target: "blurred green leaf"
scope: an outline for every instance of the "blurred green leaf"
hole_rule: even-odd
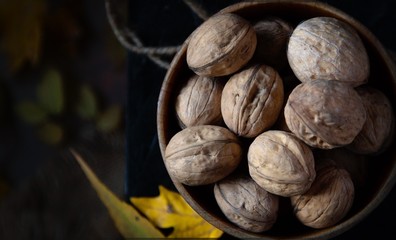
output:
[[[99,116],[97,120],[97,127],[100,131],[104,132],[108,132],[116,130],[119,126],[121,122],[122,114],[122,110],[121,106],[117,105],[112,105],[103,111]]]
[[[47,112],[39,105],[33,102],[27,101],[26,101],[18,103],[15,107],[16,114],[17,113],[20,117],[20,118],[28,123],[33,124],[37,124],[43,122],[47,117]]]
[[[41,105],[47,111],[52,114],[59,114],[63,111],[64,99],[63,89],[62,78],[60,74],[57,70],[49,69],[44,75],[41,81],[37,87],[37,94],[38,100]]]
[[[82,118],[85,119],[92,119],[96,117],[98,111],[97,100],[96,96],[92,88],[88,85],[82,85],[80,88],[79,94],[79,98],[78,103],[76,107],[77,114]]]
[[[63,128],[59,125],[55,123],[49,122],[47,122],[38,128],[38,137],[46,143],[51,145],[55,145],[60,143],[62,141],[64,133]]]

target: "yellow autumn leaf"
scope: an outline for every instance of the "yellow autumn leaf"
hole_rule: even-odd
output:
[[[136,238],[164,238],[164,235],[152,224],[137,211],[133,206],[122,201],[113,193],[101,182],[90,168],[79,154],[73,150],[70,150],[79,164],[93,187],[96,191],[99,197],[108,210],[117,228],[123,237],[127,239]]]
[[[167,237],[182,238],[218,238],[224,233],[207,222],[192,209],[179,194],[169,190],[162,186],[159,186],[159,196],[155,197],[133,197],[129,200],[152,222],[158,227],[163,228],[174,228],[172,233]]]
[[[1,50],[7,54],[10,62],[10,67],[13,72],[19,69],[23,63],[28,62],[33,64],[37,63],[39,59],[42,37],[42,22],[46,7],[44,0],[37,0],[33,1],[29,0],[14,0],[10,1],[0,1],[0,27],[1,31],[0,33],[2,37],[0,43]]]

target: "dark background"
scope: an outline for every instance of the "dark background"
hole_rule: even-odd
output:
[[[105,0],[0,0],[0,239],[85,239],[121,239],[105,208],[69,151],[69,147],[75,148],[85,159],[101,180],[116,194],[128,200],[128,196],[157,196],[159,184],[175,190],[165,169],[159,149],[156,128],[156,115],[157,101],[166,70],[156,65],[144,55],[129,52],[117,41],[106,17]],[[146,46],[158,46],[180,45],[202,21],[182,0],[126,0],[130,6],[120,9],[129,13],[129,26]],[[366,1],[348,0],[331,0],[326,2],[342,10],[359,20],[373,32],[388,50],[396,51],[396,2],[391,0]],[[62,78],[65,105],[62,113],[49,115],[45,122],[34,124],[25,121],[15,109],[23,101],[37,102],[36,89],[48,69],[56,70]],[[395,213],[396,190],[394,188],[385,200],[368,218],[337,239],[355,239],[388,238],[396,233],[396,223],[392,220]],[[88,86],[96,102],[96,116],[87,118],[76,113],[80,86]],[[63,135],[58,142],[39,135],[43,123],[51,123],[62,129]],[[216,0],[194,0],[211,14],[236,1]],[[34,38],[29,30],[39,27],[40,31],[39,48],[34,50]],[[112,123],[104,129],[99,123],[109,110],[118,110],[107,115],[107,124]],[[12,60],[22,56],[22,61],[15,70],[11,68]],[[10,55],[11,49],[20,51],[28,56]],[[31,59],[30,50],[38,55],[37,60]],[[123,1],[115,0],[120,6]],[[171,57],[163,59],[170,62]]]
[[[158,195],[158,185],[163,185],[173,190],[174,188],[164,166],[159,149],[156,128],[156,109],[160,88],[167,70],[159,67],[144,56],[132,53],[128,54],[128,85],[126,131],[127,135],[126,156],[126,183],[125,187],[127,196]],[[131,27],[147,46],[168,46],[181,44],[202,21],[195,13],[180,0],[175,1],[159,0],[149,0],[145,1],[131,1],[129,6],[130,22]],[[362,23],[372,31],[387,49],[396,52],[396,2],[391,0],[365,1],[335,1],[323,1],[345,12]],[[392,220],[396,210],[394,202],[396,201],[396,190],[393,189],[379,207],[357,226],[335,239],[349,239],[353,238],[368,239],[375,237],[381,239],[387,238],[396,234],[396,222]],[[211,14],[230,4],[238,1],[202,0],[197,2]]]

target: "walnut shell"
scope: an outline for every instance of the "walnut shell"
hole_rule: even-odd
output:
[[[351,144],[347,147],[357,153],[364,154],[372,154],[381,152],[387,145],[387,140],[390,139],[393,133],[394,117],[391,104],[387,97],[380,91],[371,87],[363,86],[356,89],[366,109],[367,115],[366,121],[362,129]]]
[[[284,111],[286,122],[290,130],[298,137],[310,146],[325,149],[330,149],[335,147],[344,146],[351,143],[361,130],[366,120],[366,111],[359,96],[355,90],[351,87],[338,81],[315,80],[298,85],[289,96]]]
[[[188,79],[188,80],[179,93],[177,97],[175,107],[178,118],[185,127],[189,126],[218,124],[222,122],[221,108],[220,106],[222,90],[224,85],[217,79],[209,77],[205,77],[194,75]]]
[[[252,26],[245,19],[235,14],[227,13],[217,14],[207,20],[192,33],[187,49],[186,57],[188,66],[197,74],[203,76],[222,76],[231,74],[237,71],[249,61],[253,55],[255,50],[257,41],[255,32]]]
[[[279,203],[278,196],[272,194],[264,190],[258,185],[248,176],[232,175],[216,183],[214,187],[214,194],[216,201],[224,215],[232,222],[241,228],[253,232],[262,232],[270,229],[277,220],[277,216]]]
[[[186,128],[174,135],[169,142],[165,150],[165,164],[170,175],[181,183],[192,186],[210,184],[218,181],[234,171],[238,165],[241,159],[242,151],[237,138],[232,132],[225,128],[219,126],[205,125],[200,126],[195,126]]]
[[[253,180],[260,186],[269,192],[278,195],[287,197],[307,192],[316,176],[314,159],[311,149],[292,134],[286,132],[274,130],[270,130],[259,135],[251,144],[248,151],[248,162],[249,172]]]
[[[347,171],[343,169],[338,169],[333,166],[329,166],[318,170],[316,179],[309,190],[304,194],[291,197],[291,203],[294,209],[295,216],[305,225],[314,228],[324,228],[332,226],[339,222],[349,211],[352,205],[354,197],[354,185]]]
[[[276,70],[269,66],[263,65],[256,65],[233,75],[228,81],[224,87],[221,99],[221,110],[225,124],[235,133],[240,136],[247,137],[255,137],[265,130],[270,128],[276,121],[282,108],[284,98],[283,85],[282,80]]]
[[[282,69],[287,63],[287,58],[286,51],[289,38],[293,31],[293,28],[290,24],[283,20],[275,17],[270,17],[259,21],[255,23],[253,27],[256,32],[257,40],[257,44],[254,56],[253,57],[255,61],[269,65],[277,69]]]
[[[314,152],[314,156],[316,165],[316,170],[322,167],[334,166],[337,168],[341,168],[346,170],[350,175],[352,181],[356,190],[361,189],[363,190],[367,185],[369,179],[369,165],[370,161],[369,156],[355,153],[344,147],[327,150],[321,150]]]
[[[369,61],[367,53],[362,41],[356,31],[351,27],[345,23],[334,18],[326,17],[316,17],[307,20],[299,24],[293,32],[289,40],[287,55],[290,66],[297,77],[303,82],[320,79],[325,80],[336,80],[344,82],[353,86],[357,86],[367,82],[369,74]]]

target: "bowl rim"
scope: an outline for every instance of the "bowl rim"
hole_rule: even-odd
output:
[[[390,57],[388,53],[380,42],[370,30],[357,20],[346,13],[326,3],[315,1],[277,0],[262,0],[264,1],[244,2],[233,4],[220,10],[218,13],[235,12],[242,9],[259,5],[276,4],[293,4],[318,10],[321,10],[331,14],[353,26],[359,34],[364,36],[373,46],[386,65],[386,67],[393,82],[396,84],[396,67],[395,63]],[[363,208],[347,219],[331,227],[317,230],[303,235],[304,239],[328,239],[339,235],[350,229],[356,225],[369,215],[384,199],[392,189],[396,182],[396,161],[394,161],[393,166],[387,178],[382,183],[373,197]],[[170,102],[169,89],[173,84],[172,80],[179,69],[180,62],[185,57],[190,35],[187,38],[178,52],[174,57],[166,74],[161,88],[157,104],[157,130],[160,150],[163,160],[165,157],[165,149],[168,142],[166,139],[166,128],[168,124],[167,119],[164,119],[167,115],[168,106]],[[259,237],[263,239],[274,239],[279,237],[264,236],[259,233],[250,233],[238,228],[233,224],[220,221],[212,214],[203,208],[191,195],[187,190],[185,186],[171,176],[170,177],[176,188],[181,194],[188,204],[208,222],[227,233],[239,237]],[[287,237],[281,239],[292,239]]]

